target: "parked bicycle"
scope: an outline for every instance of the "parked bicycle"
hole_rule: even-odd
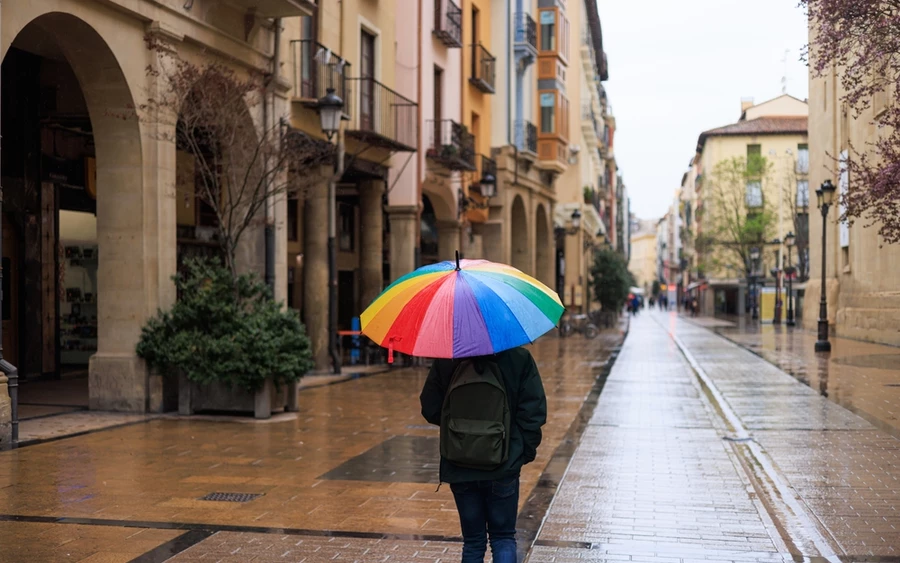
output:
[[[575,333],[583,334],[585,338],[592,339],[596,337],[599,333],[598,327],[589,319],[588,315],[582,314],[570,315],[563,319],[560,325],[560,332],[561,336],[566,337],[570,336]]]

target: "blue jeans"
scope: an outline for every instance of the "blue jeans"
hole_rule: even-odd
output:
[[[462,563],[483,563],[489,536],[493,563],[516,563],[516,525],[519,491],[519,476],[493,481],[480,481],[451,484],[451,490],[454,496],[459,514],[464,543],[462,559]]]

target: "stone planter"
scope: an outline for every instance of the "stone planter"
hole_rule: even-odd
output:
[[[179,375],[178,386],[178,411],[180,415],[190,415],[202,411],[233,413],[246,413],[253,412],[256,419],[269,419],[272,414],[288,411],[297,411],[297,388],[295,384],[277,389],[269,379],[260,391],[252,393],[240,388],[234,388],[221,383],[201,384],[189,381],[184,375]]]

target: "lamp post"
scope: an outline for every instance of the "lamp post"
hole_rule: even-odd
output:
[[[822,228],[822,254],[820,300],[820,306],[818,324],[818,337],[815,347],[815,352],[831,352],[831,345],[828,339],[828,325],[826,291],[826,266],[827,248],[826,250],[827,217],[829,209],[833,202],[835,187],[830,180],[825,180],[816,192],[817,198],[817,205],[821,211],[823,223]]]
[[[792,231],[785,236],[785,242],[788,252],[788,265],[784,268],[784,272],[787,277],[787,305],[788,305],[786,322],[787,326],[795,326],[793,303],[792,280],[794,273],[794,269],[792,261],[792,248],[795,243],[795,236]]]
[[[781,295],[782,291],[782,278],[783,268],[781,263],[782,253],[782,241],[777,238],[772,241],[772,245],[777,245],[777,260],[775,268],[772,269],[772,273],[775,280],[775,287],[776,291],[775,302],[775,307],[773,321],[773,325],[780,325],[781,323],[783,308],[783,303]]]
[[[756,289],[756,279],[757,263],[760,257],[760,250],[757,246],[750,249],[750,281],[751,287],[750,291],[751,295],[751,317],[754,321],[759,319]]]
[[[333,368],[334,374],[340,374],[342,359],[338,351],[337,318],[338,314],[337,293],[338,280],[336,246],[336,184],[343,174],[344,170],[344,146],[340,128],[344,102],[335,92],[335,88],[327,88],[325,96],[319,99],[317,106],[319,113],[322,131],[330,142],[337,134],[337,144],[335,174],[329,182],[328,189],[328,273],[329,277],[328,292],[329,309],[328,318],[328,334],[329,350],[332,357]]]

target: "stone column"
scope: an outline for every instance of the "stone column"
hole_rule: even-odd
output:
[[[306,326],[311,345],[316,371],[325,372],[330,370],[328,323],[328,256],[327,252],[328,192],[327,185],[323,183],[311,189],[304,206],[303,293],[303,321]]]
[[[8,378],[4,373],[0,372],[0,451],[10,448],[12,440],[11,409],[11,400],[8,393]]]
[[[438,232],[438,249],[440,261],[451,261],[455,260],[456,251],[461,251],[460,244],[460,236],[461,230],[459,221],[453,220],[440,220],[437,222]]]
[[[418,206],[392,206],[387,208],[390,224],[390,276],[393,281],[415,269],[416,248],[418,244],[419,234],[419,227]]]
[[[507,264],[511,264],[511,257],[504,252],[503,235],[503,225],[501,221],[490,221],[481,225],[479,229],[482,239],[482,249],[484,258],[491,261]]]
[[[375,300],[382,290],[383,278],[383,210],[382,199],[384,192],[384,181],[368,181],[360,185],[360,287],[360,305],[363,309]]]

